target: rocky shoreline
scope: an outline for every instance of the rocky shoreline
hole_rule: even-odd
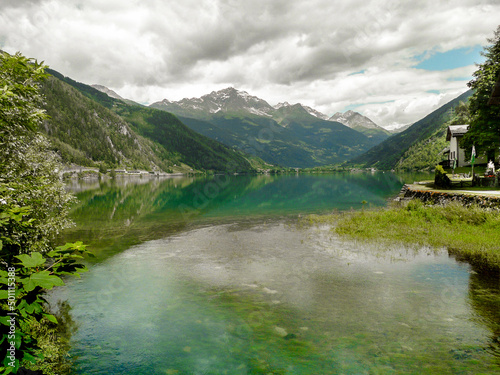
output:
[[[400,193],[396,199],[397,201],[415,199],[419,199],[425,203],[440,205],[445,205],[451,202],[459,202],[468,207],[472,205],[476,205],[484,208],[500,210],[500,195],[495,195],[484,193],[482,195],[480,191],[476,192],[462,192],[458,191],[454,192],[433,190],[421,185],[409,184],[405,184],[401,189]]]

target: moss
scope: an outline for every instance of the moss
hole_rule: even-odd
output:
[[[54,324],[44,318],[39,322],[32,320],[28,327],[24,327],[23,331],[30,334],[37,339],[40,348],[38,352],[44,359],[33,364],[28,362],[23,363],[23,366],[31,370],[37,370],[41,371],[46,375],[58,375],[71,374],[73,362],[68,353],[70,349],[70,338],[76,327],[70,313],[71,308],[67,302],[60,302],[57,306],[57,313],[54,313],[59,324]]]

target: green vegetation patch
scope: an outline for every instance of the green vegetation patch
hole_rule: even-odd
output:
[[[324,216],[309,216],[309,223],[329,223],[334,225],[333,231],[342,236],[370,241],[395,242],[414,244],[439,248],[446,247],[450,253],[470,262],[476,269],[500,272],[500,212],[493,210],[487,210],[475,205],[466,207],[456,201],[444,206],[427,206],[419,200],[413,200],[406,203],[395,203],[388,208],[357,212],[340,213]]]

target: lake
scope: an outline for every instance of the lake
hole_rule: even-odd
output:
[[[127,178],[102,184],[79,182],[70,186],[80,200],[71,212],[77,226],[65,233],[65,240],[83,240],[97,255],[97,261],[89,265],[90,271],[52,294],[51,300],[64,299],[70,302],[74,319],[79,327],[71,340],[79,374],[405,374],[411,373],[458,374],[496,373],[500,364],[500,296],[499,279],[478,274],[467,265],[449,257],[446,251],[412,246],[364,244],[339,238],[327,227],[301,225],[299,218],[309,214],[383,206],[399,192],[404,180],[411,183],[413,177],[382,173],[339,174],[321,175],[180,177],[167,179]]]

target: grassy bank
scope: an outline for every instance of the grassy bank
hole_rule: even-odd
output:
[[[444,206],[426,206],[419,200],[413,200],[407,203],[395,203],[388,208],[382,209],[342,213],[320,216],[309,216],[307,220],[312,224],[317,223],[328,223],[333,225],[333,231],[342,236],[371,241],[425,245],[438,248],[444,247],[458,258],[468,261],[478,270],[500,272],[500,213],[496,211],[490,211],[474,206],[466,208],[458,203],[454,202]]]

